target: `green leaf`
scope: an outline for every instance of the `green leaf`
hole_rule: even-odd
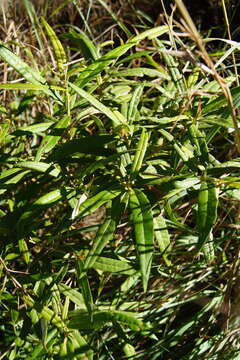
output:
[[[95,172],[97,169],[101,168],[105,168],[106,166],[107,165],[117,160],[119,156],[118,154],[113,154],[115,155],[109,156],[107,158],[99,160],[90,164],[88,167],[81,172],[81,177],[83,178],[86,176],[88,176]]]
[[[110,51],[106,54],[91,64],[81,72],[76,82],[76,86],[77,85],[81,88],[82,88],[90,81],[95,78],[104,70],[108,68],[108,66],[118,59],[118,57],[119,57],[129,50],[135,44],[125,44],[123,45],[118,47]]]
[[[190,139],[194,147],[196,155],[200,158],[201,164],[204,166],[208,165],[209,161],[209,154],[206,139],[205,135],[199,131],[195,124],[192,124],[189,128]]]
[[[80,287],[86,307],[91,318],[92,318],[93,306],[93,299],[91,290],[88,279],[87,274],[84,270],[84,264],[81,259],[78,259],[76,262],[77,279],[79,287]]]
[[[221,163],[218,164],[213,167],[207,169],[207,172],[212,175],[219,176],[228,173],[232,171],[239,171],[240,167],[240,161],[232,160],[233,161],[228,161]]]
[[[41,342],[37,345],[35,346],[33,351],[32,351],[30,356],[30,353],[28,359],[30,360],[34,360],[40,357],[41,356],[43,356],[45,352],[45,348],[49,346],[54,338],[56,337],[58,332],[57,328],[54,328],[50,331],[49,331],[45,340],[45,344],[42,343],[44,342]]]
[[[29,264],[30,260],[31,253],[30,252],[28,248],[27,242],[23,239],[19,239],[18,241],[18,245],[19,247],[20,253],[23,257],[24,260],[27,265]]]
[[[81,293],[75,289],[73,289],[66,285],[62,283],[57,285],[59,290],[64,296],[69,297],[69,298],[72,302],[78,306],[78,308],[83,309],[85,310],[86,308],[85,304],[84,299]]]
[[[192,151],[177,141],[170,133],[163,129],[160,129],[159,131],[169,142],[173,144],[174,149],[175,149],[179,156],[184,162],[188,162],[188,160],[194,158],[194,155]]]
[[[147,30],[138,35],[131,39],[129,39],[129,42],[134,42],[138,43],[138,42],[143,40],[146,38],[151,39],[149,40],[155,39],[160,36],[164,34],[169,31],[169,29],[168,25],[161,25],[163,26],[158,26]]]
[[[7,191],[7,190],[10,185],[17,184],[24,176],[30,172],[30,170],[22,171],[18,168],[14,168],[4,171],[0,176],[0,195]],[[2,181],[5,177],[7,180]]]
[[[142,131],[137,147],[136,152],[134,156],[133,164],[132,166],[131,173],[132,177],[136,177],[136,176],[141,169],[142,164],[147,148],[149,137],[147,132],[145,128],[143,128]]]
[[[57,90],[66,91],[66,89],[62,87],[53,85],[48,85],[29,83],[7,83],[0,83],[0,89],[17,90],[32,90],[36,91],[49,89],[50,90]]]
[[[78,213],[76,214],[74,219],[78,218],[79,217],[88,215],[93,212],[101,206],[118,196],[121,192],[122,189],[117,187],[113,187],[106,190],[101,191],[92,197],[86,200],[80,205]]]
[[[79,332],[78,330],[74,330],[70,332],[69,332],[68,336],[67,349],[68,349],[67,353],[68,357],[66,358],[73,358],[74,355],[74,359],[80,359],[85,360],[83,359],[93,360],[93,351],[88,344],[85,339]],[[81,354],[85,354],[84,356]]]
[[[130,68],[125,70],[113,71],[110,72],[110,75],[115,77],[142,77],[147,76],[157,78],[161,78],[165,80],[170,80],[170,79],[169,75],[166,74],[155,69],[152,69],[140,67],[135,67],[137,68]]]
[[[44,18],[41,18],[42,23],[44,26],[48,36],[52,44],[57,62],[59,71],[62,72],[64,71],[64,66],[67,61],[67,58],[64,49],[55,32],[52,28],[47,22]]]
[[[64,34],[63,35],[64,38],[68,38],[73,41],[73,43],[77,46],[79,46],[83,55],[86,60],[97,60],[99,57],[98,49],[96,47],[90,39],[82,30],[78,29],[79,33],[71,29],[72,30],[68,33]]]
[[[136,269],[133,268],[129,262],[115,259],[98,256],[93,265],[92,266],[93,268],[106,272],[128,275],[132,275],[136,273]]]
[[[47,80],[41,76],[39,72],[33,69],[23,61],[16,55],[5,46],[3,42],[0,42],[0,57],[7,63],[11,66],[29,82],[33,84],[40,85],[45,85],[47,84]],[[49,90],[49,88],[43,90],[47,95],[52,97],[56,100],[61,102],[61,100],[58,95],[53,91]]]
[[[88,93],[79,87],[71,83],[69,83],[69,86],[78,94],[85,99],[93,106],[102,113],[106,115],[112,121],[115,126],[121,124],[118,117],[114,114],[114,112],[107,107],[98,100],[93,96]]]
[[[56,189],[42,196],[36,200],[33,204],[34,205],[42,206],[49,205],[56,202],[56,201],[60,200],[63,196],[63,194],[61,190],[60,189]]]
[[[32,124],[34,125],[25,126],[18,128],[17,131],[29,132],[35,134],[39,134],[45,131],[53,125],[53,122],[44,122],[46,123]]]
[[[59,170],[52,165],[47,163],[41,162],[27,161],[23,161],[25,162],[20,162],[15,164],[20,168],[24,168],[37,171],[39,172],[46,173],[54,177],[58,177],[60,170]]]
[[[161,215],[156,216],[158,217],[154,217],[154,231],[156,239],[164,260],[167,266],[171,266],[171,262],[168,258],[169,253],[170,255],[171,249],[171,245],[170,238],[165,220]]]
[[[141,320],[137,319],[136,314],[132,312],[123,311],[115,310],[110,311],[97,311],[93,313],[93,321],[91,322],[88,314],[80,311],[75,311],[71,312],[70,319],[68,326],[75,329],[86,330],[99,329],[110,323],[108,322],[117,321],[127,326],[131,329],[135,331],[139,331],[144,329],[145,327],[144,323]]]
[[[116,222],[115,219],[109,218],[111,219],[108,219],[100,226],[98,231],[94,240],[94,242],[84,262],[84,270],[86,270],[91,267],[93,267],[95,262],[108,242],[114,238],[114,234],[116,226]]]
[[[130,192],[130,206],[135,235],[136,245],[139,257],[140,267],[142,278],[143,288],[145,292],[147,291],[148,281],[150,275],[152,259],[153,255],[153,219],[151,208],[149,201],[143,192],[139,189],[135,189]]]
[[[120,197],[118,197],[112,201],[111,208],[107,206],[107,214],[105,222],[100,226],[98,230],[92,246],[89,251],[84,262],[84,271],[91,267],[93,267],[95,263],[98,259],[102,251],[108,242],[114,238],[115,229],[120,217],[120,214],[122,210],[122,206]],[[110,207],[110,202],[109,205]]]
[[[198,248],[200,249],[207,240],[215,223],[217,218],[218,196],[218,190],[214,182],[207,181],[203,181],[200,188],[199,192],[198,201],[198,227],[199,237]]]
[[[66,326],[65,324],[58,315],[55,314],[53,310],[52,310],[46,306],[43,306],[38,303],[32,299],[29,295],[23,295],[23,299],[24,301],[27,305],[28,306],[35,309],[39,315],[49,322],[57,327],[60,331],[61,332],[65,332],[66,330]]]
[[[58,201],[63,198],[65,198],[67,193],[65,189],[61,189],[56,189],[49,192],[45,194],[32,203],[28,208],[20,217],[17,223],[17,228],[18,236],[21,238],[28,233],[28,226],[32,224],[34,219],[41,213],[43,209],[50,207],[50,206]]]
[[[99,73],[105,69],[111,64],[116,61],[119,57],[123,55],[130,49],[137,44],[142,40],[146,38],[152,39],[162,35],[170,30],[169,29],[168,26],[164,25],[158,27],[147,30],[140,34],[134,37],[129,39],[127,43],[109,51],[108,53],[104,55],[92,64],[87,67],[80,75],[77,80],[77,85],[81,88],[91,80],[96,77]]]
[[[174,59],[173,56],[169,55],[165,50],[166,50],[165,47],[162,42],[158,39],[156,39],[156,43],[161,51],[161,54],[163,58],[166,63],[167,67],[168,68],[174,83],[175,87],[178,91],[181,95],[182,94],[186,91],[186,87],[185,85],[183,76],[179,69],[179,66]]]
[[[130,344],[129,343],[125,343],[123,347],[124,354],[125,354],[127,358],[132,358],[136,356],[137,354],[134,347]]]
[[[141,85],[137,85],[132,94],[132,97],[128,107],[127,117],[129,124],[132,124],[134,121],[136,116],[138,104],[140,103],[141,96],[143,91],[143,86]]]
[[[59,120],[51,129],[51,131],[50,135],[46,135],[43,139],[39,148],[38,149],[35,160],[38,162],[41,158],[43,154],[50,152],[57,144],[68,125],[70,120],[68,116],[65,116]]]
[[[122,283],[121,288],[121,292],[123,293],[127,293],[132,287],[137,285],[139,277],[141,276],[140,272],[136,272],[135,274],[130,276]]]
[[[60,161],[60,160],[68,157],[78,153],[83,154],[103,155],[104,156],[110,155],[114,152],[104,146],[117,140],[113,135],[99,135],[95,134],[97,135],[86,136],[79,139],[74,139],[67,142],[63,144],[57,146],[51,154],[48,159],[50,161]],[[95,165],[97,166],[97,162]]]

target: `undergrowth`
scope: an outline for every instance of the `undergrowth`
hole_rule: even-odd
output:
[[[182,2],[177,0],[170,13],[163,13],[161,22],[155,25],[148,15],[134,8],[133,2],[128,4],[126,16],[104,0],[52,2],[23,0],[17,5],[10,1],[2,2],[2,40],[0,44],[1,72],[0,184],[1,282],[0,359],[165,359],[237,359],[239,348],[239,211],[240,188],[239,177],[239,160],[240,142],[238,109],[240,104],[237,57],[240,43],[227,39],[201,37]],[[9,9],[14,9],[13,19],[9,18]]]

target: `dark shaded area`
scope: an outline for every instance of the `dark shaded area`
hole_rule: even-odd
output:
[[[226,31],[224,16],[221,0],[184,0],[184,3],[188,10],[194,22],[200,31],[209,31],[216,36],[223,36]],[[162,7],[161,1],[155,0],[138,0],[134,3],[136,9],[143,11],[155,21],[159,21],[159,20],[164,12]],[[226,8],[231,29],[232,33],[237,36],[236,32],[239,27],[239,10],[240,4],[238,0],[232,0],[230,1],[226,1]],[[167,0],[163,1],[165,9],[170,16],[172,9],[174,2]]]

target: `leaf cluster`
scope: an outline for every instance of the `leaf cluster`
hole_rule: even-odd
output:
[[[118,45],[107,43],[96,44],[88,33],[72,27],[63,35],[66,41],[72,41],[82,56],[73,62],[71,52],[63,46],[60,35],[47,19],[43,18],[36,25],[40,45],[47,39],[53,64],[31,66],[28,55],[25,60],[11,48],[11,43],[0,43],[0,57],[9,71],[9,81],[1,83],[2,97],[10,90],[9,102],[0,107],[2,119],[0,137],[1,154],[0,195],[0,221],[1,243],[0,271],[1,281],[1,358],[18,359],[107,359],[111,358],[148,359],[220,359],[224,351],[233,360],[237,341],[235,335],[238,322],[234,290],[237,286],[239,224],[239,155],[235,146],[237,131],[232,122],[231,109],[219,83],[205,68],[200,59],[192,60],[195,45],[188,39],[186,44],[193,53],[186,59],[182,42],[172,27],[164,25],[147,28],[133,36],[119,19],[115,19],[127,38]],[[240,89],[233,74],[220,72],[232,97],[234,109],[238,110]],[[24,1],[28,15],[33,19],[34,7],[29,1]],[[237,44],[228,41],[228,55],[237,50]],[[219,56],[218,66],[223,67],[227,57]],[[232,301],[232,313],[225,307]],[[227,316],[230,324],[226,335]]]

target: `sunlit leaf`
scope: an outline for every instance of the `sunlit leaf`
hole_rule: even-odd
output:
[[[169,260],[168,256],[171,252],[171,246],[170,237],[165,220],[161,215],[156,216],[158,217],[154,217],[154,233],[164,260],[169,267],[171,265],[171,261]]]
[[[62,72],[64,71],[64,66],[67,60],[65,51],[54,30],[53,29],[47,22],[44,18],[41,19],[43,26],[44,24],[45,29],[53,47],[54,51],[58,66],[59,71]]]
[[[15,54],[5,46],[3,42],[0,42],[0,57],[7,63],[11,66],[29,82],[33,84],[40,85],[47,85],[47,80],[43,77],[41,76],[39,72],[33,69],[22,60]],[[61,101],[61,100],[58,95],[53,91],[49,90],[49,88],[45,89],[43,89],[43,92],[52,97],[57,101]]]
[[[153,253],[153,218],[151,209],[150,204],[146,196],[143,192],[137,189],[131,191],[130,196],[130,205],[135,235],[136,245],[139,258],[140,267],[142,278],[143,288],[145,292],[147,290],[148,280],[150,275]]]
[[[218,196],[218,190],[213,182],[209,182],[203,181],[200,188],[199,192],[198,201],[198,225],[199,239],[198,248],[200,249],[207,240],[212,229],[215,223],[217,218]]]

